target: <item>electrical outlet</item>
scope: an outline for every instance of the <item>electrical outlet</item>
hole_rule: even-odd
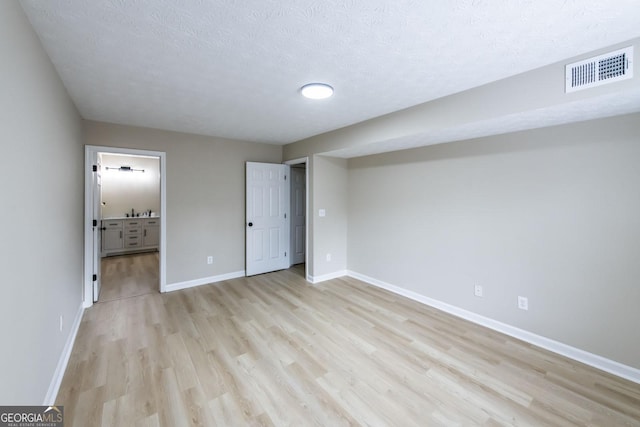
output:
[[[329,262],[331,261],[331,255],[329,252],[326,256],[326,261]]]
[[[208,256],[207,259],[207,264],[213,264],[213,256]]]
[[[325,209],[319,209],[319,217],[324,217],[326,216],[326,212]]]
[[[475,285],[474,288],[474,295],[478,297],[483,297],[483,287],[480,285]]]
[[[64,320],[64,316],[62,315],[60,315],[59,320],[59,328],[61,333],[63,330],[64,322],[63,324]]]
[[[528,310],[528,298],[522,296],[518,296],[518,308],[524,310]]]

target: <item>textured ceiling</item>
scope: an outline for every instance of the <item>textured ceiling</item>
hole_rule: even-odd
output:
[[[21,3],[82,116],[88,119],[268,143],[288,143],[402,109],[640,36],[640,3],[636,0],[599,1],[583,0],[453,0],[445,2],[418,0],[199,0],[26,0]],[[328,82],[335,87],[335,96],[327,100],[310,102],[297,93],[302,84],[316,81]],[[480,134],[492,126],[480,124]],[[530,117],[518,118],[526,124]]]

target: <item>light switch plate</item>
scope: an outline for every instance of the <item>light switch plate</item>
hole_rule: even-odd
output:
[[[324,217],[326,216],[326,212],[325,209],[319,209],[319,215],[320,217]]]
[[[528,310],[528,298],[522,296],[518,296],[518,308],[522,310]]]

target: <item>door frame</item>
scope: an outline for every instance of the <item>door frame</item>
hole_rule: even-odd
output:
[[[167,221],[166,212],[166,152],[102,146],[85,145],[85,175],[84,204],[84,282],[82,299],[84,308],[93,306],[93,228],[92,221],[94,189],[92,183],[92,159],[94,153],[118,154],[157,157],[160,162],[160,216],[159,277],[160,281],[159,292],[166,292],[166,225]]]
[[[310,208],[310,202],[309,183],[311,170],[311,166],[309,161],[309,157],[304,157],[300,158],[294,159],[283,162],[283,163],[291,166],[292,165],[305,163],[305,207],[306,211],[305,222],[305,278],[309,283],[313,283],[309,274],[309,261],[310,257],[309,250],[309,216],[311,211]],[[291,218],[291,211],[292,207],[290,205],[290,210],[289,214]]]
[[[97,278],[94,282],[92,279],[92,301],[95,303],[99,297],[101,289],[101,259],[102,233],[98,232],[94,234],[92,230],[93,239],[92,240],[92,270],[93,274],[97,274]],[[92,205],[91,212],[93,213],[92,218],[96,215],[97,210],[101,212],[100,205],[102,201],[101,193],[102,181],[102,173],[100,157],[99,153],[91,153],[91,163],[99,165],[96,172],[91,174],[90,179],[91,179],[92,195]],[[97,195],[95,190],[99,190]]]

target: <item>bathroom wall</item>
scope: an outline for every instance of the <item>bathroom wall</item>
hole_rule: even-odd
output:
[[[136,213],[151,210],[157,214],[160,210],[160,180],[159,159],[136,156],[127,156],[112,154],[102,154],[102,217],[105,218],[125,216],[126,212],[130,214],[132,208]],[[144,170],[144,172],[135,171],[131,172],[125,172],[118,170],[122,166],[127,166],[137,170]]]

